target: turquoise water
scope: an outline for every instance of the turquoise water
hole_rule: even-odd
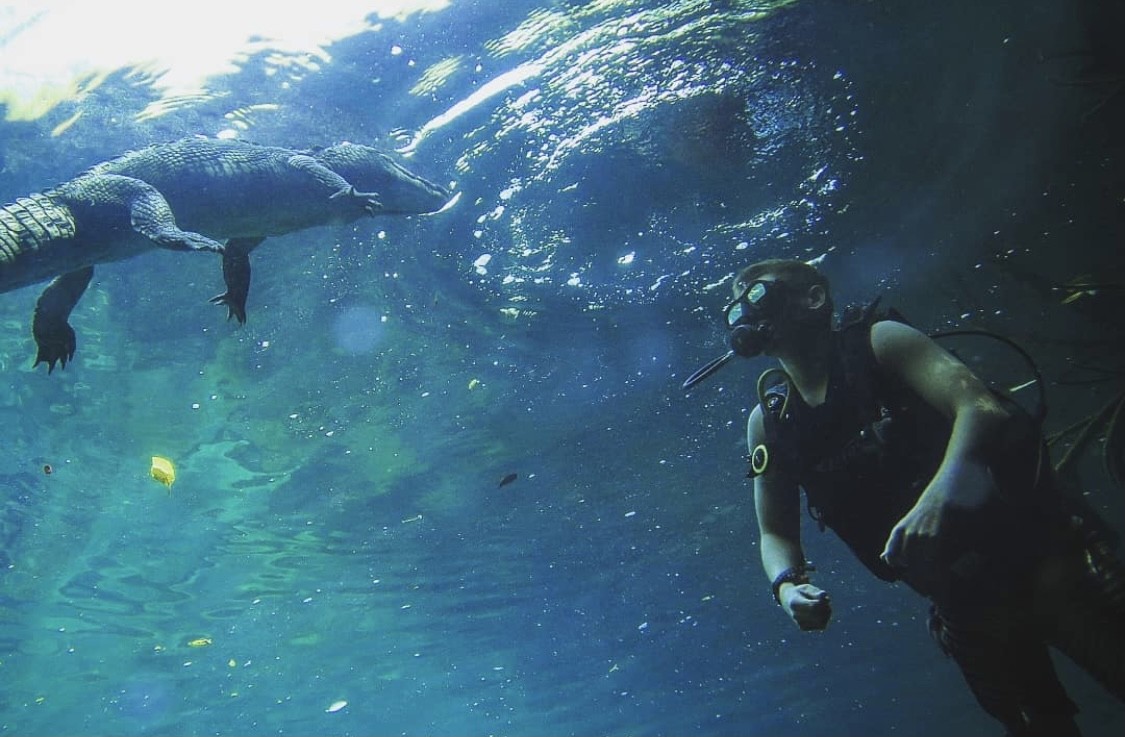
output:
[[[223,284],[216,256],[156,252],[101,267],[71,319],[79,341],[74,363],[50,374],[34,368],[29,322],[39,287],[0,294],[0,734],[997,734],[925,631],[926,602],[869,578],[838,543],[806,520],[806,543],[838,610],[827,632],[802,636],[775,607],[760,570],[741,433],[760,361],[738,363],[686,397],[678,386],[691,371],[725,349],[719,317],[728,274],[759,256],[822,256],[841,303],[883,293],[922,326],[991,326],[1026,341],[1050,379],[1051,425],[1057,429],[1099,408],[1116,390],[1121,366],[1119,292],[1109,288],[1063,304],[1058,284],[1084,274],[1120,274],[1121,96],[1112,97],[1112,57],[1093,82],[1084,60],[1050,54],[1101,46],[1085,3],[863,4],[626,2],[452,3],[323,42],[324,57],[279,47],[250,50],[196,93],[162,96],[158,75],[114,72],[36,115],[22,115],[13,89],[50,72],[4,52],[53,17],[0,12],[5,122],[0,123],[0,192],[7,203],[129,149],[198,132],[299,148],[348,139],[398,150],[410,167],[459,193],[449,210],[429,216],[389,216],[272,239],[255,252],[248,324],[238,327],[207,302]],[[1121,733],[1123,708],[1066,663],[1060,664],[1088,735]],[[1081,466],[1091,500],[1120,531],[1125,502],[1093,451]],[[1009,386],[1027,379],[1009,355],[972,345],[963,357]],[[152,455],[173,459],[178,479],[169,491],[148,476]]]

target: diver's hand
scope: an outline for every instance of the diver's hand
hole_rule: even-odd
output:
[[[782,607],[786,612],[803,631],[822,630],[826,627],[831,616],[830,598],[826,592],[811,584],[783,584],[779,592]]]
[[[914,506],[892,529],[880,557],[889,567],[900,570],[916,569],[935,560],[939,549],[939,534],[942,528],[946,511],[944,504],[926,500],[923,495]]]
[[[967,518],[983,508],[997,491],[988,467],[981,463],[960,463],[948,471],[938,473],[920,496],[915,504],[892,529],[880,558],[892,568],[919,574],[933,573],[932,569],[956,553],[944,543],[956,536],[950,528],[963,526]]]

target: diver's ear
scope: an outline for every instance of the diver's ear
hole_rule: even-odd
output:
[[[809,308],[815,310],[819,309],[825,305],[827,301],[827,294],[825,288],[821,285],[817,284],[810,287],[807,293],[808,304]]]

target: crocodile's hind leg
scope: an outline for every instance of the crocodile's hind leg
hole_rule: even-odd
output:
[[[38,350],[34,366],[47,362],[49,374],[58,362],[63,368],[72,359],[76,349],[76,334],[67,319],[86,289],[92,277],[94,267],[86,267],[62,275],[53,279],[37,300],[33,320],[33,334]]]
[[[246,303],[251,277],[251,269],[249,259],[250,252],[263,242],[264,238],[239,238],[228,241],[223,252],[223,277],[227,288],[225,292],[210,299],[211,303],[228,306],[228,320],[234,316],[241,325],[246,322]]]
[[[160,247],[172,250],[222,252],[223,245],[212,239],[198,233],[181,230],[176,224],[173,212],[168,202],[156,188],[143,181],[118,175],[100,175],[103,180],[112,180],[113,189],[121,189],[120,194],[127,198],[131,226],[135,231],[151,240]]]
[[[96,174],[77,178],[60,186],[54,193],[63,197],[78,220],[102,223],[102,227],[121,228],[117,220],[122,209],[129,220],[130,227],[139,234],[151,240],[156,246],[172,250],[222,252],[223,244],[198,233],[181,230],[176,224],[172,209],[162,193],[150,184],[134,177],[111,174]]]

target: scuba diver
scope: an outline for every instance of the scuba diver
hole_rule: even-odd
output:
[[[1112,553],[1115,535],[1078,496],[1056,480],[1041,432],[1042,413],[1035,417],[1004,395],[991,390],[961,361],[893,313],[881,313],[874,303],[834,324],[828,279],[813,266],[798,260],[771,259],[747,266],[734,278],[734,298],[724,309],[732,350],[696,372],[684,385],[687,390],[737,356],[771,355],[782,367],[767,370],[758,381],[758,400],[748,420],[747,437],[762,564],[777,602],[802,630],[824,630],[832,614],[830,595],[812,581],[800,538],[800,489],[820,529],[831,528],[874,575],[886,581],[902,581],[931,601],[930,631],[944,652],[955,660],[978,703],[1013,735],[1079,735],[1075,707],[1057,676],[1047,647],[1054,647],[1072,659],[1120,701],[1125,702],[1125,569]]]

